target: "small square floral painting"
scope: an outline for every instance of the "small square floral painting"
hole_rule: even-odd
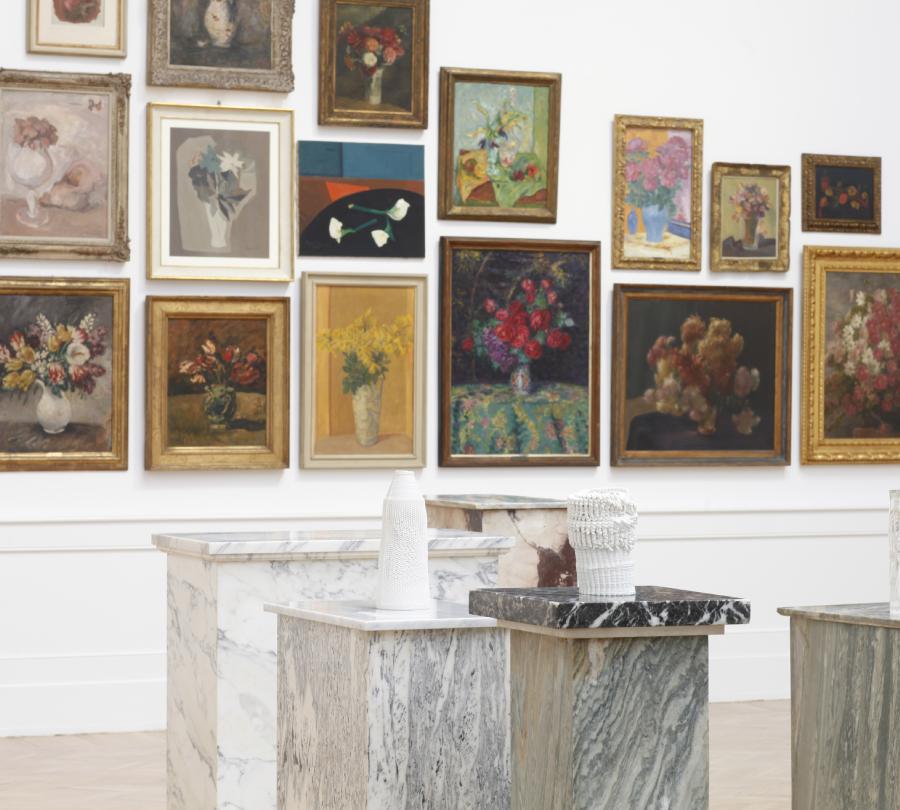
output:
[[[881,233],[881,158],[804,154],[802,158],[804,192],[803,231],[821,231]]]
[[[458,240],[444,240],[444,314],[442,322],[443,392],[443,464],[552,463],[596,464],[597,286],[598,246],[587,243],[510,243]]]

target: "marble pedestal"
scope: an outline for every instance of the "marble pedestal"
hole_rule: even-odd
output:
[[[509,810],[509,743],[506,632],[498,629],[494,620],[470,616],[465,605],[437,601],[432,611],[376,611],[371,602],[309,602],[265,607],[278,615],[278,810]]]
[[[322,531],[231,534],[166,535],[154,536],[154,544],[168,555],[167,706],[167,810],[274,810],[276,805],[276,620],[262,610],[263,603],[307,599],[373,599],[381,531],[368,531]],[[456,531],[432,531],[429,539],[432,594],[435,598],[465,602],[469,589],[496,584],[498,557],[513,544],[510,538]]]
[[[512,806],[517,810],[698,810],[708,808],[708,635],[723,633],[725,625],[749,622],[749,603],[738,599],[639,585],[634,601],[603,601],[598,597],[579,598],[577,588],[480,590],[470,593],[470,613],[494,617],[510,631],[512,778]]]
[[[577,584],[575,553],[568,540],[566,500],[487,494],[483,495],[439,495],[426,499],[429,526],[435,528],[460,529],[514,537],[515,545],[500,561],[498,586],[507,587],[545,587],[572,586]]]
[[[851,808],[887,810],[900,809],[900,622],[900,618],[891,618],[888,602],[872,604],[782,608],[778,612],[791,618],[792,807],[796,810],[847,810]]]

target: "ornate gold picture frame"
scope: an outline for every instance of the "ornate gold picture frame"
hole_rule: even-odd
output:
[[[808,232],[881,233],[881,158],[812,154],[802,154],[802,230]]]
[[[303,273],[302,367],[303,373],[301,466],[308,468],[389,468],[426,466],[427,276],[418,275],[387,275]]]
[[[148,85],[179,86],[235,90],[254,90],[287,93],[293,91],[292,41],[294,0],[268,0],[252,3],[236,3],[231,0],[148,0],[149,13],[148,32]]]
[[[146,301],[147,335],[147,397],[145,463],[147,470],[250,470],[287,468],[289,460],[289,381],[290,299],[282,298],[150,297]]]
[[[368,126],[425,129],[428,124],[429,71],[429,0],[320,0],[319,125]]]
[[[900,463],[900,324],[900,250],[808,246],[804,248],[803,397],[801,462],[805,464]]]
[[[790,166],[713,163],[711,175],[711,206],[710,262],[712,272],[787,272],[790,262]]]
[[[702,214],[703,120],[695,119],[616,115],[615,120],[612,268],[696,271],[701,269],[702,239]]]
[[[131,77],[125,74],[90,74],[17,71],[0,69],[0,151],[4,156],[0,201],[0,257],[123,262],[129,261],[128,208],[129,100]]]
[[[516,221],[555,224],[557,216],[560,115],[562,78],[560,74],[447,68],[442,68],[440,74],[440,107],[438,217],[445,219]]]
[[[52,0],[28,0],[28,53],[35,53],[122,58],[126,56],[127,0],[75,0],[69,3],[56,2]]]
[[[0,278],[0,471],[26,471],[126,470],[128,463],[129,280],[114,279],[74,279]]]

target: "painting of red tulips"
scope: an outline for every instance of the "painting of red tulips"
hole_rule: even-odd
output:
[[[803,172],[803,230],[857,233],[881,233],[881,159],[877,157],[862,157],[804,154],[802,158]]]
[[[442,316],[442,465],[473,466],[496,464],[597,464],[596,406],[599,244],[534,241],[443,239],[442,283],[444,308]]]

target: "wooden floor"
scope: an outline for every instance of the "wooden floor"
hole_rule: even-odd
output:
[[[4,810],[165,810],[165,741],[163,733],[134,733],[0,739],[0,807]],[[711,704],[710,729],[711,810],[788,810],[790,806],[790,718],[788,701]]]

